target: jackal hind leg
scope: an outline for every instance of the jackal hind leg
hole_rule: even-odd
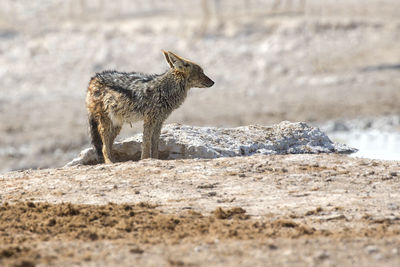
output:
[[[113,149],[113,144],[115,139],[118,135],[120,132],[122,127],[120,126],[111,125],[111,130],[109,142],[110,142],[109,145],[111,158],[110,158],[112,162],[114,162],[116,161],[116,157],[115,156],[112,147]]]
[[[102,147],[102,151],[105,163],[108,164],[112,163],[112,156],[111,152],[113,140],[112,135],[113,137],[113,133],[112,128],[113,128],[112,123],[110,119],[103,116],[100,120],[99,127],[99,131],[102,141],[103,145]]]
[[[159,140],[161,132],[163,121],[159,121],[155,124],[152,136],[151,145],[151,157],[157,159],[159,158]]]

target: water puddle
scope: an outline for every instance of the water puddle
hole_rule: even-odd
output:
[[[325,132],[332,141],[342,143],[359,150],[350,156],[354,157],[360,157],[373,159],[392,160],[400,160],[400,116],[387,116],[385,117],[376,117],[347,120],[330,121],[318,126],[319,128]]]
[[[328,134],[331,140],[337,142],[346,144],[351,147],[358,149],[358,152],[351,154],[352,157],[358,157],[374,159],[391,160],[400,160],[400,132],[387,132],[376,130],[371,130],[367,131],[361,131],[339,132],[332,133]]]

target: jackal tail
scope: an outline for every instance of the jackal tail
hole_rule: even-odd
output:
[[[96,151],[96,152],[99,162],[100,163],[104,162],[104,156],[103,158],[102,148],[103,144],[102,141],[98,128],[98,121],[93,117],[89,115],[89,123],[91,139],[93,145]]]

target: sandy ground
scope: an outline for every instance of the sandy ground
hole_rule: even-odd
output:
[[[204,160],[173,160],[169,161],[149,160],[108,165],[87,166],[8,173],[1,178],[1,183],[5,185],[1,191],[0,260],[2,264],[19,264],[23,263],[68,266],[75,263],[100,266],[120,265],[191,266],[222,265],[227,266],[275,265],[282,266],[349,266],[354,264],[364,266],[398,266],[400,262],[400,162],[360,159],[337,155],[287,155],[283,156],[258,156]]]
[[[167,266],[400,266],[400,170],[399,161],[368,160],[336,155],[307,155],[261,156],[209,160],[145,161],[58,169],[89,145],[84,98],[89,79],[97,71],[108,69],[161,73],[167,66],[159,50],[168,49],[199,63],[216,83],[211,89],[192,89],[183,106],[169,117],[168,123],[215,126],[268,125],[285,120],[319,123],[331,120],[400,114],[400,45],[400,2],[396,0],[308,0],[304,8],[298,7],[298,0],[291,6],[281,5],[274,9],[272,1],[221,1],[221,11],[210,0],[208,9],[201,8],[201,1],[172,1],[116,0],[22,1],[2,0],[0,4],[0,237],[0,266],[68,266],[75,265],[98,266],[132,265]],[[140,124],[132,128],[126,127],[119,139],[140,131]]]

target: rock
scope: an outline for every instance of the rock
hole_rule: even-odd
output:
[[[319,252],[315,255],[315,259],[320,260],[325,260],[329,258],[330,257],[328,253],[325,251],[321,251]]]
[[[368,245],[365,249],[368,254],[371,254],[376,253],[380,250],[374,245]]]
[[[345,145],[332,142],[327,135],[318,129],[310,126],[303,122],[293,123],[286,121],[280,123],[272,126],[264,126],[254,125],[232,128],[198,127],[175,124],[171,124],[164,126],[160,139],[160,159],[209,158],[247,156],[255,154],[293,154],[316,153],[352,153],[358,151]],[[116,142],[113,146],[113,150],[114,156],[117,161],[140,160],[141,148],[142,134],[138,134],[121,142]],[[79,157],[70,162],[65,166],[71,166],[81,164],[94,164],[98,162],[93,148],[89,148],[82,151]]]

